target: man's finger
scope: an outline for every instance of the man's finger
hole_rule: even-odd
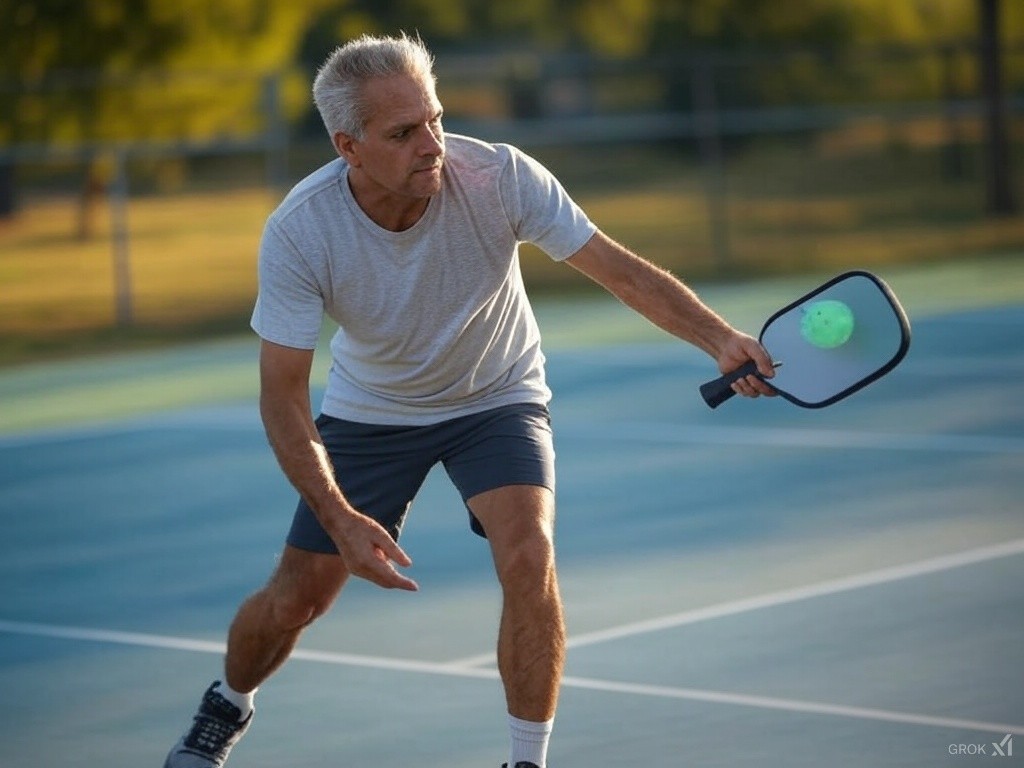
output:
[[[402,589],[410,591],[418,591],[418,583],[398,572],[393,562],[396,562],[404,567],[411,565],[411,558],[388,538],[390,552],[386,551],[379,545],[374,545],[374,562],[368,564],[367,573],[365,577],[381,587]]]
[[[409,591],[418,591],[418,584],[414,581],[398,572],[390,561],[384,561],[375,566],[369,578],[377,585],[386,588],[392,588],[401,589]]]
[[[394,562],[403,567],[408,567],[412,565],[412,560],[394,540],[387,536],[378,546],[378,550],[386,559]]]

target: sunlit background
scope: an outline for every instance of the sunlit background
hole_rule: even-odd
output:
[[[1024,5],[1006,0],[522,0],[182,0],[94,0],[78,3],[6,0],[0,14],[0,363],[191,336],[244,331],[255,290],[254,258],[263,220],[289,186],[332,156],[308,92],[315,69],[335,45],[362,33],[419,32],[434,52],[447,130],[517,144],[546,163],[603,228],[635,250],[692,280],[714,281],[881,265],[942,263],[960,259],[1019,258],[1024,236],[1017,183],[1024,130],[1019,116],[1024,96]],[[527,248],[524,259],[529,289],[537,293],[587,290],[574,276]]]

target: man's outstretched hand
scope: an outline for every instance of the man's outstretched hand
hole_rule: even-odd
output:
[[[365,579],[383,588],[418,591],[418,583],[398,572],[395,566],[410,567],[413,561],[398,545],[385,529],[375,521],[361,514],[352,513],[341,527],[343,531],[333,538],[345,563],[351,574]]]

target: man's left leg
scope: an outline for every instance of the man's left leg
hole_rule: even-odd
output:
[[[503,601],[497,651],[499,671],[504,685],[513,738],[509,767],[524,761],[544,768],[548,737],[556,710],[565,654],[565,630],[561,599],[556,574],[554,539],[554,499],[550,489],[533,485],[510,485],[483,492],[468,500],[467,504],[486,532],[503,594]]]

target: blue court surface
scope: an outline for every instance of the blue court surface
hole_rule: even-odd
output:
[[[695,391],[715,370],[702,354],[640,327],[615,303],[596,300],[538,308],[546,332],[559,472],[559,558],[570,636],[566,677],[549,756],[551,768],[606,766],[983,766],[990,757],[1024,761],[1024,302],[938,310],[923,297],[910,311],[915,334],[909,357],[893,374],[829,410],[801,410],[783,400],[734,400],[711,412]],[[263,438],[255,409],[255,341],[247,338],[177,350],[35,366],[0,373],[0,512],[0,767],[157,766],[187,724],[205,686],[219,674],[225,629],[237,606],[271,571],[295,501]],[[402,540],[422,591],[409,595],[352,583],[337,606],[305,635],[293,660],[259,692],[255,724],[231,758],[233,767],[497,768],[507,755],[504,706],[493,658],[499,595],[485,544],[469,532],[465,511],[442,472],[436,472],[419,495]],[[754,332],[774,295],[744,302],[724,295]]]

